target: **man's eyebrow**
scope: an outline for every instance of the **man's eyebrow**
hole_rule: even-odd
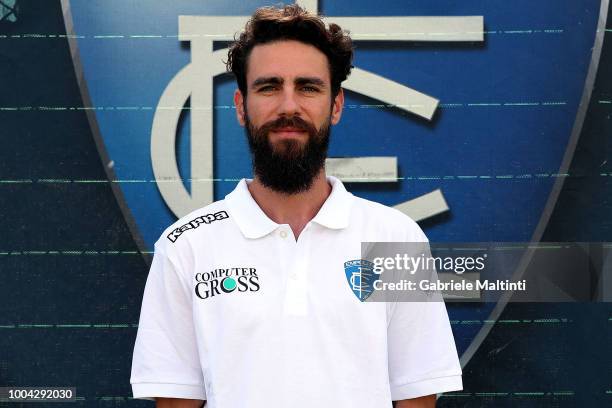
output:
[[[316,85],[321,87],[325,87],[325,82],[321,79],[317,77],[299,77],[294,80],[296,85],[308,85],[306,84]]]
[[[278,77],[260,77],[253,81],[252,86],[255,87],[266,84],[279,85],[283,84],[283,79]]]

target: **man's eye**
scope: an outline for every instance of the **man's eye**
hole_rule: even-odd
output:
[[[301,90],[308,92],[318,92],[318,88],[311,86],[305,86],[301,88],[303,89]]]
[[[267,85],[260,88],[259,89],[260,92],[266,92],[271,91],[275,89],[275,86],[269,85]]]

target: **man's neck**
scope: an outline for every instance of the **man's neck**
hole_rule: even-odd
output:
[[[311,187],[306,191],[294,194],[286,194],[275,191],[263,185],[257,177],[247,186],[252,196],[261,209],[270,219],[279,224],[286,224],[290,225],[296,240],[308,222],[314,218],[330,194],[332,189],[327,180],[323,168],[315,178]]]

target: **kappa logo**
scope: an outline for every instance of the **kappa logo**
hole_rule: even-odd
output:
[[[186,231],[197,228],[203,224],[209,224],[215,221],[229,218],[229,215],[224,211],[220,211],[212,214],[206,214],[202,216],[198,217],[183,225],[173,230],[167,237],[173,243]]]
[[[374,271],[374,265],[372,262],[365,260],[359,259],[357,260],[349,260],[344,263],[345,274],[350,288],[358,299],[363,302],[373,293],[373,283],[378,275]]]

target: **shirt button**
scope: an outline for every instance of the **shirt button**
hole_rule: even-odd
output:
[[[281,230],[280,233],[281,238],[283,238],[283,239],[287,237],[287,232],[283,230]]]
[[[293,280],[297,280],[298,278],[297,274],[296,273],[292,273],[291,272],[290,277]]]

